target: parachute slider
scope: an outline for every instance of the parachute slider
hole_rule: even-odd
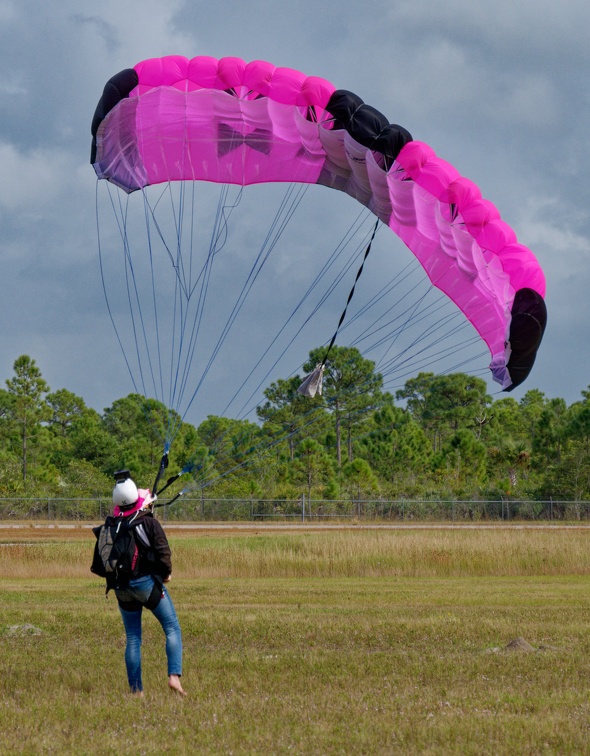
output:
[[[322,395],[322,389],[323,373],[330,352],[336,340],[339,330],[345,319],[348,306],[354,295],[356,285],[363,271],[364,265],[371,249],[372,243],[376,234],[380,222],[378,218],[374,226],[369,242],[366,249],[360,266],[357,272],[355,280],[342,313],[335,332],[330,342],[325,354],[322,362],[317,364],[314,370],[304,378],[302,384],[298,387],[297,391],[304,396],[312,398],[317,394]]]
[[[318,363],[313,371],[305,377],[297,390],[301,395],[311,398],[315,398],[316,394],[321,396],[322,392],[323,375],[325,368],[325,363]]]

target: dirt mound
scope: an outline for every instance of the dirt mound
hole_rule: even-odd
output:
[[[505,650],[508,651],[526,653],[535,651],[536,649],[528,643],[525,639],[521,637],[517,637],[511,641],[505,646]]]

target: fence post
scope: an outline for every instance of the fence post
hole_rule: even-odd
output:
[[[306,521],[305,520],[305,494],[302,494],[301,497],[301,502],[302,518],[302,522]]]

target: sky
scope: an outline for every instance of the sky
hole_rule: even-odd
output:
[[[548,327],[532,375],[511,395],[518,400],[531,388],[573,403],[590,384],[590,363],[587,350],[590,317],[589,104],[588,93],[590,6],[585,0],[492,0],[486,4],[465,0],[372,0],[366,3],[271,2],[234,0],[216,3],[148,0],[63,0],[53,5],[31,0],[0,0],[0,253],[2,261],[0,309],[4,326],[0,335],[0,382],[11,377],[14,360],[23,353],[34,358],[51,389],[67,388],[100,412],[134,388],[106,308],[98,259],[96,177],[89,162],[91,118],[107,79],[144,59],[172,54],[261,59],[329,79],[336,87],[351,90],[420,139],[477,184],[540,261],[547,278]],[[284,316],[279,307],[322,250],[336,245],[356,212],[344,195],[334,204],[320,193],[307,202],[306,216],[291,224],[295,230],[274,255],[266,292],[255,293],[236,323],[234,339],[210,372],[211,385],[192,406],[187,418],[196,423],[209,414],[220,414],[234,390],[230,384],[248,373],[247,360],[255,345],[267,344]],[[306,338],[301,338],[285,363],[268,374],[267,383],[303,364],[309,351],[330,339],[352,281],[349,276]],[[232,230],[243,246],[266,226],[260,211],[275,199],[256,194]],[[409,253],[381,234],[375,261],[362,283],[376,286],[393,257],[407,263]],[[218,302],[230,298],[236,264],[227,251],[219,290],[212,290]],[[107,229],[103,236],[105,256],[111,237]],[[497,387],[490,382],[490,390],[498,399]],[[488,366],[480,355],[478,368]]]

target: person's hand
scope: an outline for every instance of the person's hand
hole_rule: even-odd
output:
[[[153,507],[153,505],[157,500],[157,496],[152,494],[149,489],[138,489],[138,494],[139,492],[140,497],[143,497],[142,509],[149,509]]]
[[[163,579],[163,583],[169,583],[171,579],[172,575],[170,574],[165,578]]]

